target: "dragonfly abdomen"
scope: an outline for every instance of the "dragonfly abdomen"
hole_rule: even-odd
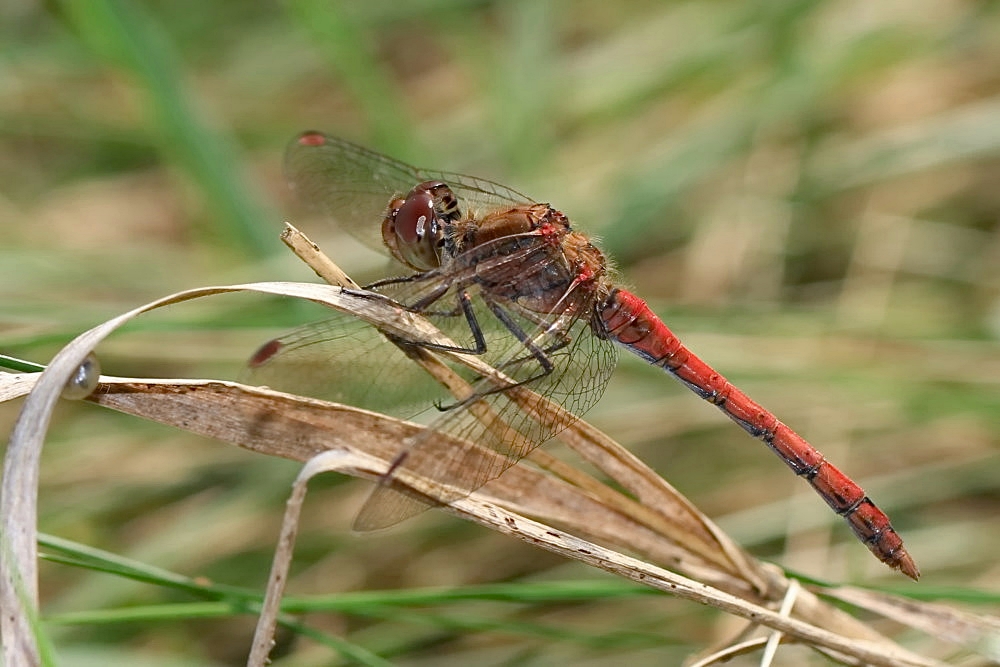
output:
[[[614,290],[599,311],[607,336],[654,365],[662,367],[704,399],[715,405],[752,436],[763,441],[798,475],[805,478],[834,511],[845,519],[855,534],[881,561],[914,579],[919,576],[919,572],[885,513],[872,502],[861,487],[827,460],[820,452],[794,431],[736,387],[689,350],[639,297],[622,290]]]

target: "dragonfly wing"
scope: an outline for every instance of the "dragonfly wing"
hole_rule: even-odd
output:
[[[373,490],[356,516],[352,525],[352,529],[357,532],[369,532],[383,529],[393,526],[417,515],[437,505],[434,501],[422,499],[395,489],[380,481]]]
[[[240,377],[241,381],[247,384],[267,386],[273,389],[323,399],[408,418],[426,410],[433,400],[448,400],[445,391],[416,365],[394,344],[369,324],[346,314],[337,313],[330,318],[302,326],[264,344],[253,356]]]
[[[290,143],[285,153],[285,172],[292,189],[296,191],[301,201],[321,214],[332,218],[345,230],[374,249],[385,252],[381,237],[381,224],[393,197],[407,194],[415,185],[428,180],[440,180],[446,182],[459,198],[463,210],[475,209],[480,212],[531,201],[528,197],[502,185],[487,180],[449,172],[420,169],[344,140],[317,132],[306,132]]]
[[[500,304],[552,366],[550,372],[544,374],[541,363],[517,337],[501,326],[503,335],[489,336],[487,361],[518,385],[499,392],[496,382],[483,376],[472,385],[473,397],[445,410],[427,429],[407,443],[384,480],[377,486],[355,520],[355,530],[371,530],[388,527],[427,508],[430,503],[445,504],[463,497],[504,472],[532,450],[573,423],[599,400],[617,361],[617,350],[608,340],[594,335],[588,311],[561,331],[552,325],[560,321],[557,315],[542,316],[520,310],[515,303]],[[403,494],[393,482],[413,475],[429,486],[433,499]],[[492,312],[477,315],[481,322],[492,316]]]

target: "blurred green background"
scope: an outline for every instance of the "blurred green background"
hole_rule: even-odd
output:
[[[928,591],[955,585],[986,593],[1000,586],[1000,186],[1000,3],[940,0],[898,3],[769,0],[697,2],[499,2],[448,0],[245,3],[14,0],[0,8],[0,351],[43,362],[75,334],[145,301],[186,288],[243,281],[313,279],[276,240],[283,218],[295,220],[358,280],[377,278],[385,263],[295,206],[279,172],[284,144],[301,130],[320,128],[413,163],[492,178],[554,205],[599,238],[624,277],[693,349],[854,476],[891,516],[924,574],[920,589],[880,566],[810,490],[759,444],[657,370],[625,358],[590,420],[641,455],[755,554],[811,576]],[[378,664],[365,650],[400,664],[670,664],[735,632],[732,618],[662,596],[600,593],[607,576],[435,512],[371,538],[352,536],[347,528],[368,486],[330,476],[312,484],[289,593],[294,596],[441,585],[524,584],[510,601],[472,593],[465,602],[433,598],[409,606],[392,598],[302,615],[312,636],[283,636],[278,665]],[[84,405],[61,406],[44,455],[41,492],[42,530],[185,575],[259,591],[264,585],[284,499],[297,466]],[[47,626],[63,664],[243,664],[254,619],[227,609],[210,619],[182,606],[199,596],[63,565],[42,564],[43,613],[81,612],[78,622]],[[115,375],[234,378],[259,342],[318,315],[314,309],[286,301],[232,295],[185,305],[142,319],[100,348],[104,371]],[[523,592],[556,582],[579,586],[576,595],[535,601]],[[782,648],[777,664],[808,664],[806,649]],[[0,427],[8,431],[18,405],[2,405]]]

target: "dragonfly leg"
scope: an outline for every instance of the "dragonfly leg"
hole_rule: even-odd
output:
[[[405,276],[401,276],[386,278],[364,285],[363,290],[374,291],[389,286],[418,282],[428,278],[432,275],[437,275],[438,271],[432,270]]]
[[[521,364],[529,360],[535,360],[538,364],[540,370],[536,373],[525,379],[477,392],[466,399],[452,404],[439,404],[435,406],[441,411],[448,411],[492,394],[502,393],[513,388],[527,385],[547,376],[552,373],[555,367],[550,357],[552,353],[564,347],[570,343],[571,339],[564,334],[553,344],[543,348],[534,343],[531,338],[509,313],[492,299],[484,298],[491,311],[497,318],[517,339],[527,349],[528,353],[498,366],[497,370],[503,371]]]
[[[438,287],[415,303],[409,305],[396,301],[387,295],[367,290],[392,284],[415,282],[422,277],[430,277],[431,272],[408,277],[389,279],[370,284],[361,291],[344,290],[350,293],[364,298],[383,299],[404,310],[426,316],[457,317],[460,313],[465,317],[473,338],[473,345],[469,346],[439,344],[427,342],[414,342],[393,337],[398,343],[415,345],[428,349],[476,355],[483,355],[487,349],[485,337],[474,313],[471,298],[467,291],[463,290],[457,295],[458,306],[448,311],[430,311],[426,309],[435,303],[448,293],[453,285],[443,281]]]
[[[463,290],[458,294],[458,308],[454,312],[459,311],[465,316],[470,332],[473,337],[474,345],[470,347],[444,345],[432,343],[420,343],[419,346],[429,349],[478,355],[484,354],[487,350],[486,340],[475,314],[470,296],[467,291]],[[414,312],[425,314],[427,312],[415,309]]]
[[[448,293],[454,284],[454,280],[441,280],[433,290],[415,302],[410,304],[401,302],[379,291],[388,286],[399,285],[420,282],[439,277],[439,272],[431,271],[410,276],[391,278],[377,281],[364,286],[362,290],[355,290],[345,289],[347,293],[365,298],[381,298],[407,311],[425,314],[458,315],[458,308],[442,313],[428,313],[427,308],[435,303]]]
[[[519,363],[529,358],[534,358],[538,363],[541,369],[540,373],[518,383],[512,386],[519,386],[541,378],[552,372],[554,366],[549,356],[549,352],[568,343],[568,337],[563,336],[567,340],[553,349],[544,349],[535,344],[530,337],[508,312],[492,299],[486,299],[487,305],[500,322],[526,347],[529,355],[507,362],[504,366],[511,366]]]

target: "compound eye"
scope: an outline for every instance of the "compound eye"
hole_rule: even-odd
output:
[[[433,191],[440,183],[429,181],[418,185],[409,192],[405,198],[396,198],[390,203],[389,210],[382,227],[383,241],[394,257],[406,265],[419,271],[431,270],[440,266],[440,242],[444,237],[446,232],[439,216]]]
[[[433,196],[428,192],[413,190],[406,199],[394,212],[395,232],[400,243],[407,245],[420,244],[432,231],[435,216]]]

